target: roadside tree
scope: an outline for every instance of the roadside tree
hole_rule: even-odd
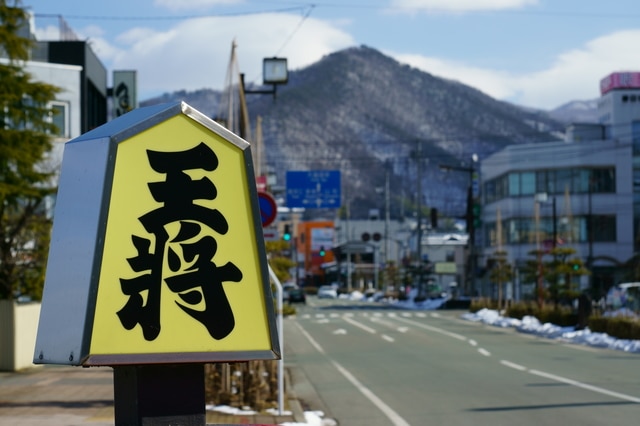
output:
[[[513,279],[513,271],[511,266],[507,261],[507,253],[503,251],[497,251],[491,258],[493,265],[490,271],[490,280],[498,285],[498,310],[502,309],[502,304],[505,284]]]
[[[29,57],[32,40],[19,35],[20,28],[28,22],[28,17],[19,0],[12,1],[0,0],[0,73],[0,299],[10,299],[23,295],[41,299],[51,223],[50,217],[45,208],[45,199],[55,193],[51,170],[47,170],[44,159],[51,149],[51,135],[56,127],[51,123],[50,116],[53,112],[49,106],[59,89],[51,85],[35,81],[25,69],[25,62]]]

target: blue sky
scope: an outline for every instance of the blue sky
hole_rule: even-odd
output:
[[[261,82],[262,58],[274,56],[287,57],[290,70],[300,69],[335,51],[354,46],[366,45],[407,64],[437,76],[455,80],[474,87],[495,98],[534,108],[551,109],[573,100],[589,100],[599,97],[599,80],[613,71],[640,71],[640,2],[636,0],[428,0],[336,0],[315,2],[240,0],[124,0],[97,1],[75,0],[22,0],[22,4],[34,11],[38,38],[42,40],[59,38],[58,14],[62,16],[80,38],[90,40],[95,51],[110,73],[117,69],[134,69],[138,71],[139,100],[143,100],[165,92],[206,88],[221,89],[225,84],[232,42],[237,42],[238,66],[248,82]]]

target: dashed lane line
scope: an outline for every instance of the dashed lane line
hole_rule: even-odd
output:
[[[594,392],[631,402],[640,404],[640,398],[633,396],[617,392],[571,379],[553,374],[534,369],[528,369],[527,367],[505,360],[501,360],[500,363],[513,369],[566,384]]]
[[[317,351],[327,357],[329,361],[334,367],[338,371],[371,402],[390,420],[392,426],[409,426],[411,425],[382,400],[369,389],[366,387],[354,376],[346,369],[328,356],[324,350],[302,326],[297,322],[293,323],[297,326],[300,331]]]

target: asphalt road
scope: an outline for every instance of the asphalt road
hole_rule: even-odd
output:
[[[460,320],[461,312],[443,311],[408,311],[361,307],[342,300],[321,300],[311,297],[306,306],[298,306],[298,314],[285,320],[285,362],[294,376],[305,377],[308,387],[297,391],[299,398],[310,403],[308,408],[322,410],[342,426],[465,425],[572,425],[635,424],[640,414],[640,355],[578,346],[522,334],[510,329],[502,329]]]

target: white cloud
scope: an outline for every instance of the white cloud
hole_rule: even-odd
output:
[[[499,99],[504,99],[514,95],[516,90],[512,85],[513,77],[507,73],[496,70],[487,69],[483,69],[459,62],[443,59],[426,57],[421,55],[413,54],[395,54],[391,52],[384,53],[393,57],[400,62],[408,64],[416,68],[442,78],[458,81],[482,91],[492,97]]]
[[[584,47],[566,52],[559,56],[554,64],[545,70],[532,74],[519,83],[523,89],[518,101],[524,104],[540,104],[554,107],[587,94],[589,99],[599,97],[599,81],[611,72],[623,70],[640,70],[640,57],[633,54],[633,46],[640,46],[640,30],[619,31],[597,38],[586,43]]]
[[[539,0],[392,0],[390,6],[395,9],[400,9],[408,11],[443,12],[454,12],[459,13],[479,11],[515,9],[537,4]]]
[[[261,81],[262,58],[276,55],[287,58],[291,70],[312,64],[325,55],[356,44],[351,36],[325,22],[309,18],[298,28],[300,17],[296,15],[282,14],[265,14],[230,18],[208,17],[183,21],[164,32],[138,27],[118,37],[118,51],[110,54],[110,69],[137,69],[141,100],[151,95],[183,89],[190,90],[205,88],[221,89],[225,82],[231,49],[231,43],[235,39],[237,43],[237,52],[240,71],[246,74],[246,82]]]
[[[599,97],[599,81],[611,72],[623,70],[640,70],[640,57],[634,55],[631,47],[640,45],[640,30],[627,30],[613,33],[591,40],[582,47],[562,53],[548,68],[529,73],[517,74],[495,69],[480,68],[467,64],[440,58],[433,58],[412,54],[386,53],[400,61],[440,77],[456,80],[476,88],[495,98],[512,102],[520,105],[546,109],[551,109],[573,100],[585,100]]]

